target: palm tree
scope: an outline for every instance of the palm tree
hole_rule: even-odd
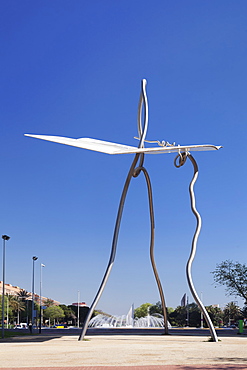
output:
[[[211,306],[206,306],[206,309],[212,321],[214,326],[221,326],[223,322],[223,311],[218,307],[217,307],[210,305]]]
[[[29,298],[31,295],[32,294],[28,292],[24,289],[21,289],[17,294],[18,298],[22,299],[20,300],[22,301],[26,301],[28,297]]]
[[[17,322],[19,325],[19,314],[21,311],[25,311],[25,306],[24,302],[20,301],[17,296],[11,295],[9,295],[9,306],[16,315],[17,317]]]
[[[18,298],[23,302],[26,302],[26,321],[28,324],[28,298],[31,297],[31,293],[30,293],[24,289],[20,289],[20,290],[17,294]]]
[[[241,311],[239,306],[234,302],[232,301],[227,304],[224,310],[224,321],[227,323],[228,320],[228,324],[231,325],[231,322],[236,322],[241,315]]]
[[[54,301],[52,299],[46,298],[48,299],[44,300],[44,305],[47,307],[53,306],[54,305]]]

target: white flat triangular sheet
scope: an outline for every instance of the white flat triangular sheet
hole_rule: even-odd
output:
[[[86,149],[104,153],[109,154],[117,154],[150,153],[156,154],[177,152],[190,151],[198,151],[217,150],[222,147],[209,144],[199,145],[168,146],[161,147],[161,146],[149,148],[139,148],[131,146],[114,143],[95,139],[87,138],[82,138],[76,139],[64,137],[43,135],[38,135],[24,134],[27,136],[53,142]]]

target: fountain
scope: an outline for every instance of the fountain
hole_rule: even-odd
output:
[[[89,327],[100,328],[164,328],[164,316],[158,313],[155,313],[152,315],[149,314],[149,306],[148,308],[148,312],[147,316],[139,318],[134,318],[134,305],[132,305],[127,315],[123,315],[117,316],[113,315],[99,314],[92,318],[89,322]],[[170,323],[168,321],[168,327],[171,327]]]
[[[144,317],[138,318],[129,318],[128,315],[114,316],[115,315],[109,316],[103,314],[99,314],[91,319],[89,323],[88,327],[101,328],[164,328],[164,319],[163,315],[159,314],[148,315]],[[170,323],[168,323],[168,327],[171,327]]]

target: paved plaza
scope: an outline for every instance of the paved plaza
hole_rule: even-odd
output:
[[[169,370],[216,369],[247,369],[247,336],[223,336],[218,343],[208,341],[208,336],[199,336],[161,335],[157,336],[145,335],[97,335],[87,336],[85,341],[78,341],[78,335],[54,335],[50,336],[44,335],[34,335],[8,338],[0,341],[0,365],[2,369],[31,368],[48,370],[50,367],[54,370],[61,369],[65,370],[71,369],[78,370],[112,368],[125,369],[130,366],[132,370],[160,369]]]

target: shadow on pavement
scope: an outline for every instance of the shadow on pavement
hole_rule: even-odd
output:
[[[81,332],[81,328],[74,328],[70,329],[52,329],[42,330],[42,334],[39,334],[38,330],[32,333],[34,334],[25,333],[25,335],[21,335],[13,330],[7,330],[14,335],[16,334],[16,336],[8,337],[6,332],[6,338],[2,339],[0,337],[0,343],[7,342],[42,342],[65,336],[76,336],[78,339]],[[154,336],[164,336],[164,329],[160,328],[88,328],[86,335],[93,336],[112,336],[117,335],[126,336],[136,335],[145,336],[149,335]],[[203,330],[192,328],[174,328],[169,330],[169,336],[177,337],[190,336],[199,336],[204,337],[206,342],[210,337],[210,333],[208,329],[203,329]],[[246,332],[239,336],[237,330],[217,330],[217,334],[219,338],[224,337],[231,337],[246,338]]]
[[[5,338],[4,339],[0,338],[0,344],[3,343],[15,343],[22,342],[29,343],[34,342],[32,343],[39,342],[43,342],[58,338],[60,338],[64,335],[53,335],[47,336],[40,335],[42,336],[30,335],[25,335],[21,336],[16,336]]]

